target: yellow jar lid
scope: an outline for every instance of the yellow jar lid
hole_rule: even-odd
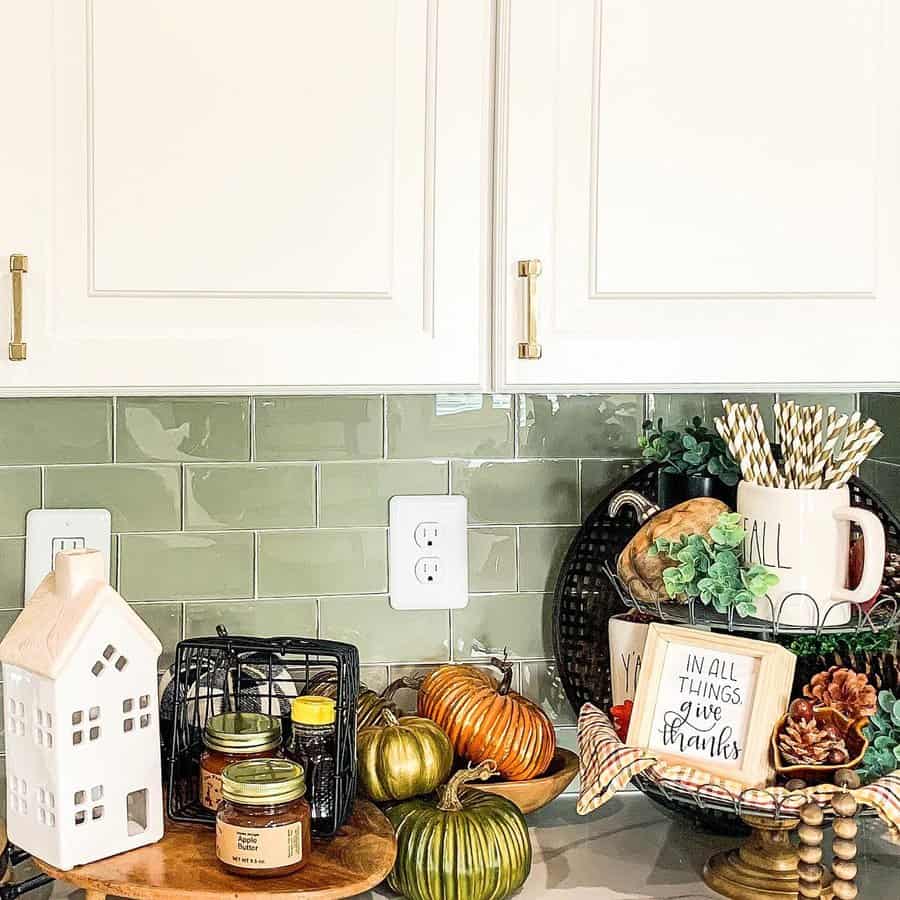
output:
[[[232,712],[214,716],[209,719],[204,729],[203,740],[206,747],[225,753],[251,754],[264,751],[280,746],[282,739],[282,728],[280,720],[266,714],[251,712]]]
[[[315,696],[301,696],[294,699],[292,703],[292,721],[300,724],[311,725],[327,725],[335,722],[335,700],[327,697]]]
[[[303,796],[306,789],[304,771],[299,765],[284,759],[259,759],[244,761],[227,766],[222,773],[222,791],[224,799],[233,802],[252,805],[273,805],[291,802]]]

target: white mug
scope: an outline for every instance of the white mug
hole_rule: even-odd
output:
[[[781,625],[806,626],[816,625],[841,626],[851,621],[852,605],[869,601],[879,590],[883,573],[885,554],[885,535],[881,522],[873,512],[851,506],[849,487],[822,490],[773,488],[741,481],[737,494],[737,510],[744,518],[742,525],[745,529],[744,556],[746,565],[761,564],[780,577],[779,582],[768,594],[775,611],[770,611],[765,600],[757,601],[758,616],[766,619],[771,613]],[[860,527],[865,543],[865,562],[859,586],[852,590],[847,589],[851,521]]]

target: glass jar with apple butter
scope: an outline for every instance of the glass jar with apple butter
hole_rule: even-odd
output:
[[[264,877],[288,875],[300,869],[308,860],[311,848],[311,808],[304,798],[306,786],[302,767],[286,759],[259,759],[232,764],[222,772],[223,801],[218,810],[216,824],[216,853],[221,865],[232,874],[255,877]]]
[[[249,759],[274,758],[281,755],[282,728],[280,720],[268,715],[252,712],[230,712],[211,717],[206,724],[203,735],[204,750],[200,759],[200,804],[215,813],[222,799],[222,773],[228,765]]]

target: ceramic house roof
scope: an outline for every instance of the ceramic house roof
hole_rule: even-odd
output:
[[[0,661],[51,679],[58,678],[102,611],[115,609],[145,643],[148,651],[158,657],[162,649],[159,640],[127,603],[107,582],[103,554],[94,550],[64,552],[57,555],[55,571],[44,578],[0,644]]]

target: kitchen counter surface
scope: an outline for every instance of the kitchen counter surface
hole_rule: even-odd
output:
[[[563,797],[529,818],[535,854],[532,874],[517,897],[521,900],[535,900],[565,895],[567,900],[587,897],[592,900],[662,898],[681,900],[718,897],[702,883],[701,873],[704,862],[712,852],[737,845],[735,839],[692,832],[684,823],[673,821],[640,794],[631,793],[618,796],[601,810],[586,817],[576,815],[574,797]],[[861,899],[892,900],[900,895],[900,848],[887,841],[884,827],[878,820],[865,819],[860,832],[859,885]],[[25,897],[77,900],[83,895],[68,885],[57,883],[52,891],[48,888]],[[396,896],[384,888],[361,895],[371,900]]]

